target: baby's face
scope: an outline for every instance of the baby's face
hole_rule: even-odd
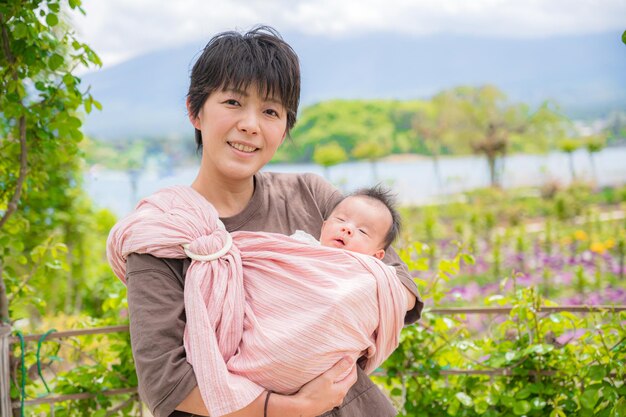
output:
[[[391,226],[392,220],[391,214],[384,204],[377,200],[364,196],[350,196],[337,205],[322,227],[320,241],[321,245],[340,248],[360,253],[374,256],[381,260],[384,255],[384,240]]]

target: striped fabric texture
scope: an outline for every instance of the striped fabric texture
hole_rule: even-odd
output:
[[[266,389],[287,394],[295,392],[303,385],[327,370],[344,356],[366,358],[362,365],[369,374],[386,359],[397,346],[407,307],[404,290],[393,269],[373,257],[338,249],[310,245],[281,234],[243,231],[232,233],[233,247],[223,257],[208,262],[192,261],[186,273],[184,295],[187,324],[184,341],[188,361],[193,367],[202,397],[211,416],[216,417],[244,408]],[[222,228],[216,211],[207,200],[190,187],[177,186],[164,189],[141,201],[135,210],[112,229],[107,244],[107,255],[115,275],[125,282],[125,258],[132,253],[148,254],[163,258],[186,258],[182,245],[189,244],[188,250],[194,254],[207,255],[218,251],[225,245],[227,232]]]

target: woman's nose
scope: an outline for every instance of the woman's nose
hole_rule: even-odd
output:
[[[239,130],[246,133],[250,135],[256,135],[259,129],[258,122],[259,122],[257,114],[253,111],[244,111],[238,125]]]

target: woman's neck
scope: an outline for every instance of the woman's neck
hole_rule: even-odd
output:
[[[231,217],[243,211],[251,199],[254,191],[254,177],[245,180],[221,181],[211,180],[210,176],[199,174],[191,185],[191,187],[207,199],[216,209],[220,217]]]

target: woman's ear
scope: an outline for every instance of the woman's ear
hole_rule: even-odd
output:
[[[382,260],[384,258],[385,254],[385,250],[383,249],[379,249],[379,250],[375,252],[373,256],[380,260]]]
[[[186,106],[189,120],[194,127],[196,129],[201,130],[201,125],[199,121],[199,117],[197,116],[193,116],[193,114],[191,110],[190,101],[188,97],[186,101]]]

